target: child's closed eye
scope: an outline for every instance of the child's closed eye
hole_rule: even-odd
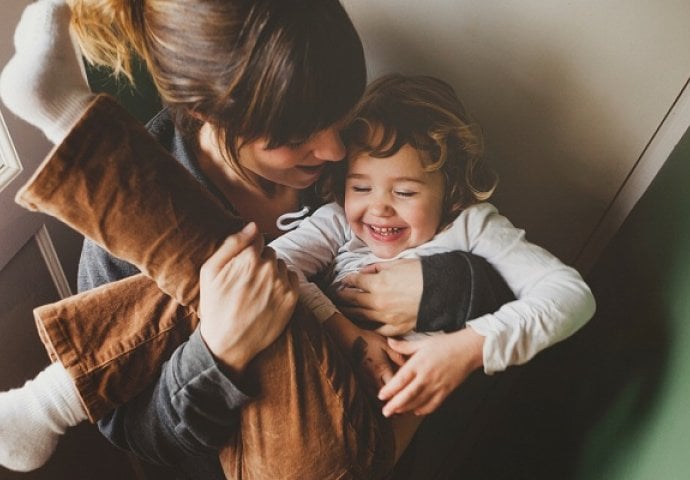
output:
[[[352,185],[351,188],[352,191],[358,193],[364,193],[369,192],[371,191],[371,187],[362,185]]]
[[[397,196],[404,198],[409,198],[413,197],[419,193],[415,191],[403,190],[397,190],[393,193]]]

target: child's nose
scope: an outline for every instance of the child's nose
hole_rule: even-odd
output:
[[[394,209],[390,203],[385,197],[386,196],[378,195],[372,202],[369,207],[369,211],[374,215],[379,216],[390,216],[394,213]]]

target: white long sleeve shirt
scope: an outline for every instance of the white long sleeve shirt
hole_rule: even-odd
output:
[[[593,316],[595,304],[591,291],[577,271],[565,265],[546,250],[525,240],[524,230],[516,228],[489,203],[481,203],[465,209],[453,223],[425,244],[401,252],[393,259],[381,259],[372,254],[369,248],[353,234],[346,220],[343,208],[333,202],[318,209],[295,229],[276,239],[270,245],[289,267],[296,271],[300,280],[300,298],[315,314],[323,322],[338,310],[318,287],[306,280],[331,268],[332,285],[337,285],[343,277],[370,264],[405,258],[414,258],[452,251],[465,251],[485,258],[503,278],[517,299],[504,305],[496,312],[468,321],[467,325],[485,337],[483,351],[484,371],[488,374],[504,370],[509,366],[525,363],[543,349],[564,339],[582,327]]]

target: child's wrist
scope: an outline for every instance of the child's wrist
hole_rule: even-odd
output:
[[[483,355],[483,349],[485,337],[481,335],[472,328],[468,326],[462,331],[466,331],[468,336],[471,347],[473,361],[472,365],[474,371],[484,367]]]

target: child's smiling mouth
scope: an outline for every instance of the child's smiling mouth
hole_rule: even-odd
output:
[[[386,227],[378,226],[370,224],[365,224],[366,228],[370,233],[373,238],[380,241],[394,241],[399,239],[407,229],[406,227]]]

